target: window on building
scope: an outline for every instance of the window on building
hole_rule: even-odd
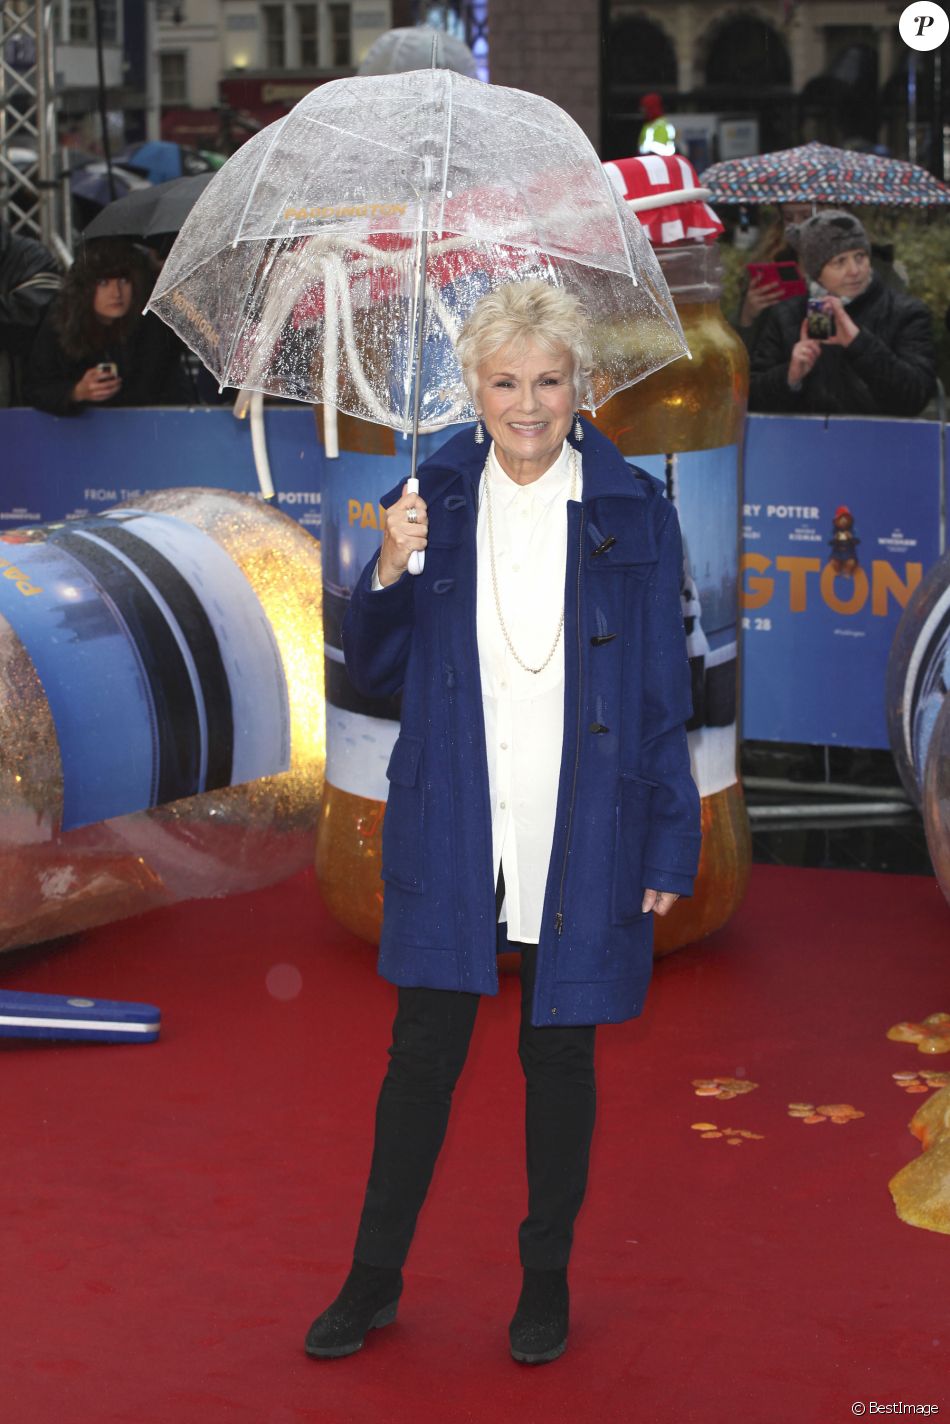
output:
[[[118,0],[100,0],[99,7],[99,14],[102,31],[102,43],[107,44],[117,44],[119,39]]]
[[[93,43],[96,37],[95,24],[95,0],[68,0],[69,43]],[[100,0],[101,37],[104,44],[119,44],[118,0]]]
[[[297,4],[296,9],[297,26],[299,46],[299,67],[304,68],[315,68],[318,64],[318,4]]]
[[[187,57],[185,52],[159,52],[160,93],[162,105],[182,105],[188,103],[187,75]]]
[[[330,63],[332,67],[348,67],[351,63],[351,8],[349,4],[331,3],[329,7],[330,27]]]
[[[94,17],[92,0],[70,0],[69,9],[69,43],[91,43],[94,39]]]
[[[282,69],[286,67],[286,40],[285,11],[283,3],[262,6],[263,32],[263,55],[265,67],[271,69]]]

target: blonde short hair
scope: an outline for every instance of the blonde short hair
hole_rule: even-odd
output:
[[[511,347],[520,355],[531,341],[552,354],[565,348],[572,360],[572,379],[576,399],[585,388],[593,366],[593,356],[588,323],[577,297],[540,279],[508,283],[485,295],[476,303],[462,328],[455,347],[465,383],[474,400],[476,396],[477,368],[487,359],[503,348]]]

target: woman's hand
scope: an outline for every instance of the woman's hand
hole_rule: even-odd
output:
[[[787,378],[789,386],[797,386],[811,371],[821,354],[821,343],[807,335],[807,320],[803,320],[800,330],[800,337],[792,349]]]
[[[428,528],[426,504],[419,494],[407,494],[404,484],[402,497],[387,510],[382,548],[378,562],[377,573],[381,584],[386,587],[397,581],[407,569],[411,552],[426,549]]]
[[[679,897],[676,893],[655,890],[649,888],[644,891],[641,909],[643,913],[653,912],[657,915],[664,916],[669,912]]]
[[[744,327],[751,326],[762,311],[784,299],[784,289],[781,283],[775,282],[771,283],[752,279],[746,293],[739,313],[739,325]]]
[[[99,371],[96,366],[88,369],[74,387],[71,396],[74,402],[91,402],[98,403],[108,400],[118,392],[123,382],[118,376]]]
[[[834,314],[835,324],[835,335],[824,340],[821,344],[847,347],[859,333],[859,328],[850,316],[840,298],[835,296],[829,296],[825,298],[826,306],[830,306]]]

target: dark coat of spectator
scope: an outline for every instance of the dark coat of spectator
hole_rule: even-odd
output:
[[[88,246],[67,274],[61,295],[50,310],[33,344],[23,385],[27,402],[56,416],[78,414],[89,405],[116,406],[150,406],[189,403],[193,396],[181,367],[181,346],[173,332],[153,314],[141,315],[151,283],[147,265],[130,244],[107,240]]]
[[[805,376],[797,390],[790,386],[788,378],[790,354],[798,339],[807,308],[807,298],[791,298],[766,312],[752,355],[749,409],[777,413],[874,415],[911,418],[920,414],[936,387],[936,362],[931,316],[923,302],[882,285],[875,276],[864,293],[848,304],[847,311],[860,330],[849,346],[826,346],[809,374]]]
[[[11,404],[18,394],[18,366],[28,353],[36,332],[62,284],[62,278],[55,259],[42,243],[12,230],[0,220],[0,405]]]

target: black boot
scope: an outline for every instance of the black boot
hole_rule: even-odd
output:
[[[311,1325],[306,1341],[306,1353],[317,1358],[337,1358],[354,1353],[360,1349],[369,1330],[390,1324],[395,1319],[398,1301],[402,1291],[402,1275],[400,1269],[376,1267],[355,1261],[338,1297]]]
[[[566,1268],[543,1270],[524,1268],[522,1289],[515,1314],[509,1328],[511,1354],[516,1361],[528,1364],[546,1363],[559,1357],[566,1349],[569,1320],[569,1297]]]

